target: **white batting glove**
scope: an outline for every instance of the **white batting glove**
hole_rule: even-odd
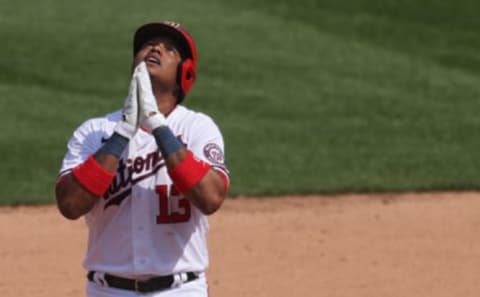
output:
[[[150,77],[145,62],[142,62],[136,67],[134,75],[137,81],[137,87],[139,107],[139,111],[140,117],[139,122],[141,127],[149,132],[150,132],[159,127],[166,125],[166,120],[163,114],[161,114],[158,108],[156,99],[153,93]]]
[[[115,127],[113,131],[129,139],[133,137],[137,130],[139,126],[139,108],[137,92],[138,87],[137,84],[137,79],[133,76],[130,83],[129,90],[128,94],[125,100],[124,105],[122,112],[122,119]]]

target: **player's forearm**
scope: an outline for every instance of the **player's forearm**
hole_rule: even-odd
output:
[[[201,179],[184,193],[188,200],[205,214],[208,215],[212,214],[220,208],[226,196],[226,192],[225,185],[222,179],[216,171],[210,168]],[[188,154],[187,148],[183,148],[167,156],[166,161],[167,168],[170,170],[174,168],[182,162],[184,158],[186,158]]]
[[[72,173],[62,176],[55,189],[57,205],[60,212],[64,217],[73,220],[77,219],[91,210],[99,198],[83,188],[74,177]]]
[[[226,191],[224,183],[222,179],[216,171],[211,168],[208,173],[204,177],[204,178],[189,191],[185,194],[188,199],[198,208],[206,215],[212,214],[218,210],[221,206],[226,197]]]
[[[70,173],[69,175],[63,176],[56,186],[56,198],[58,207],[63,216],[72,220],[77,219],[91,210],[101,195],[97,191],[89,189],[85,182],[77,175],[83,173],[77,173],[76,177],[74,173]],[[118,157],[112,155],[100,150],[94,155],[94,157],[97,163],[100,166],[106,171],[110,172],[114,172],[118,165]],[[101,193],[104,190],[100,190]]]

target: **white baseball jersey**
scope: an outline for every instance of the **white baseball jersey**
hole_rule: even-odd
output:
[[[84,264],[85,269],[99,271],[132,278],[141,276],[164,275],[190,271],[195,272],[204,271],[208,265],[207,241],[208,223],[205,216],[173,187],[163,158],[152,135],[140,129],[131,140],[121,157],[115,178],[107,192],[85,217],[89,229],[88,248]],[[222,136],[217,126],[207,115],[192,111],[179,104],[167,118],[168,125],[174,133],[197,158],[209,163],[228,178],[228,172],[224,160],[224,145]],[[68,144],[68,151],[63,161],[60,175],[67,173],[97,151],[110,136],[115,126],[121,119],[121,112],[117,111],[102,118],[91,119],[82,124],[74,133]]]

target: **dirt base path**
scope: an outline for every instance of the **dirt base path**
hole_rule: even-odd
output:
[[[423,296],[447,297],[456,296],[478,296],[480,289],[480,193],[442,193],[444,194],[356,195],[333,197],[290,197],[266,199],[229,199],[219,212],[210,217],[211,229],[209,240],[211,257],[211,267],[208,272],[212,297],[226,296],[231,297],[250,296],[301,297],[336,296],[348,297]],[[40,297],[65,296],[84,297],[85,273],[81,267],[86,241],[86,228],[83,220],[71,222],[62,218],[53,206],[26,208],[0,208],[0,296],[7,297],[32,296]]]

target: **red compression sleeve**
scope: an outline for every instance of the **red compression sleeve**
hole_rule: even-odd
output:
[[[191,151],[188,151],[188,153],[180,163],[173,168],[169,170],[169,174],[175,186],[179,192],[184,193],[188,192],[190,189],[200,182],[207,173],[211,167],[211,165],[205,162],[196,159]]]
[[[105,169],[96,161],[92,155],[83,163],[73,169],[72,172],[75,177],[80,184],[86,189],[90,192],[98,196],[102,196],[106,191],[110,185],[116,173],[110,172]]]

